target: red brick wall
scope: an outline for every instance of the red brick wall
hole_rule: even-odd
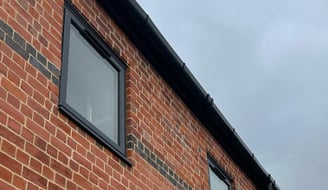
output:
[[[128,65],[127,76],[127,126],[127,157],[133,163],[131,167],[85,132],[63,114],[58,111],[59,81],[61,62],[61,49],[64,0],[0,0],[0,185],[0,189],[71,189],[138,189],[142,190],[153,189],[208,189],[208,175],[207,152],[211,153],[225,171],[233,180],[233,189],[240,190],[251,190],[255,188],[249,180],[205,129],[189,109],[150,65],[137,49],[94,0],[72,0],[74,4]]]

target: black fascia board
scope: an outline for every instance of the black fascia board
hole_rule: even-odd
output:
[[[208,94],[195,78],[180,58],[162,35],[150,18],[135,0],[97,0],[100,4],[116,23],[143,54],[149,62],[175,91],[215,138],[222,146],[234,161],[252,181],[258,189],[265,190],[265,189],[280,190],[271,177],[264,169],[234,130],[213,102],[212,98]]]

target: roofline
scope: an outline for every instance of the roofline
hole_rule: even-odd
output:
[[[146,13],[135,0],[97,0],[106,11],[121,28],[129,38],[139,49],[157,71],[184,101],[198,118],[222,146],[235,162],[251,180],[259,190],[279,190],[279,188],[275,183],[271,176],[267,173],[235,131],[235,130],[229,123],[213,102],[213,100],[196,79],[185,64],[166,40]]]

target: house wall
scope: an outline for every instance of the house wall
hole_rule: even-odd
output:
[[[232,186],[234,190],[251,190],[256,188],[247,177],[229,157],[183,102],[152,67],[143,56],[105,12],[94,0],[72,0],[74,4],[97,30],[128,66],[126,77],[126,110],[127,158],[134,164],[130,166],[97,141],[58,110],[60,72],[61,68],[61,53],[64,0],[0,0],[0,185],[0,189],[74,189],[138,189],[142,190],[153,189],[209,189],[208,182],[208,175],[207,152],[212,155],[227,174],[233,179]]]

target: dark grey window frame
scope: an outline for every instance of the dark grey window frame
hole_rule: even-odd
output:
[[[232,188],[232,183],[233,181],[231,177],[229,177],[219,165],[212,155],[209,153],[207,154],[208,160],[208,176],[210,176],[210,169],[215,173],[218,178],[222,180],[225,184],[227,184],[229,190],[233,189]],[[209,187],[210,185],[210,177],[208,177],[208,181]],[[210,190],[212,190],[211,187],[210,188]]]
[[[129,165],[132,165],[126,157],[125,127],[125,73],[127,66],[106,43],[102,38],[73,5],[67,0],[66,0],[64,10],[64,25],[63,30],[62,53],[62,63],[60,87],[59,109],[71,118],[81,127],[97,139],[102,144],[111,150]],[[99,130],[90,122],[74,109],[69,104],[66,100],[68,69],[69,50],[70,32],[70,27],[73,25],[80,33],[99,54],[112,66],[117,70],[118,74],[118,139],[118,144],[113,141]]]

